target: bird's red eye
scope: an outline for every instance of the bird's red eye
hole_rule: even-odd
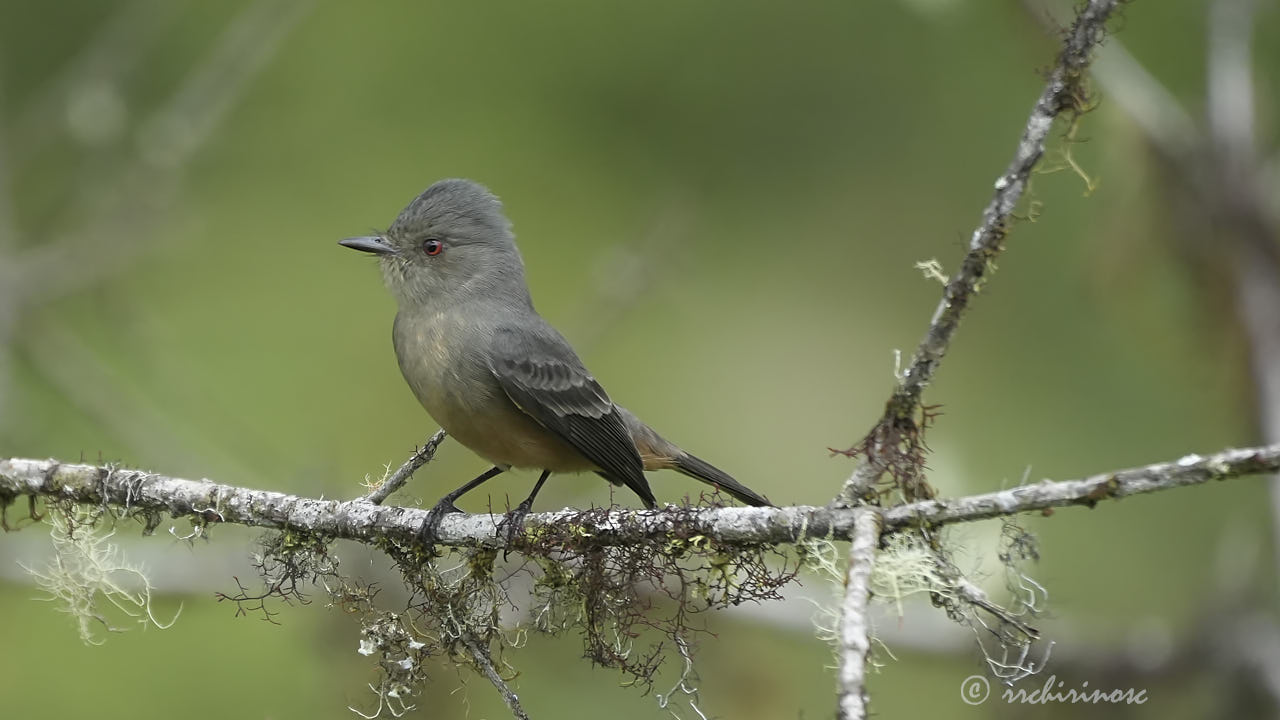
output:
[[[427,256],[437,256],[444,250],[444,243],[437,239],[427,239],[423,245],[423,250]]]

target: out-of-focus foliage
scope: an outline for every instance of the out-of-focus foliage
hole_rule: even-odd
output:
[[[894,350],[914,347],[940,291],[912,265],[935,256],[950,270],[1012,149],[1056,44],[1018,4],[947,2],[346,3],[142,1],[0,4],[0,400],[0,454],[117,460],[171,474],[343,498],[436,429],[399,379],[388,338],[394,309],[371,263],[335,241],[387,225],[408,199],[439,177],[471,176],[500,194],[514,223],[538,308],[572,340],[613,396],[670,436],[780,503],[826,503],[852,467],[826,450],[851,444],[877,418],[893,380]],[[944,411],[930,435],[932,482],[944,495],[990,490],[1029,476],[1063,478],[1254,441],[1243,351],[1224,310],[1170,246],[1169,196],[1140,133],[1104,95],[1072,152],[1100,186],[1089,198],[1069,171],[1035,178],[1035,222],[1022,222],[927,397]],[[104,647],[81,647],[72,624],[40,603],[15,561],[40,555],[49,538],[31,526],[0,541],[0,606],[7,621],[0,661],[0,693],[12,717],[97,716],[164,717],[348,717],[371,677],[354,624],[317,604],[285,610],[277,626],[239,617],[212,596],[246,578],[251,535],[223,527],[192,548],[168,536],[113,539],[149,562],[160,608],[185,606],[172,630],[112,636]],[[1062,646],[1143,647],[1198,623],[1217,583],[1269,537],[1262,484],[1249,480],[1036,518],[1054,618],[1041,627]],[[803,622],[776,625],[726,613],[697,654],[702,709],[725,718],[825,717],[832,705],[828,650]],[[653,701],[578,658],[578,641],[535,640],[516,659],[520,695],[534,717],[667,717]],[[1118,36],[1195,115],[1203,98],[1203,3],[1174,0],[1130,5]],[[900,651],[872,681],[873,707],[887,717],[958,713],[960,680],[982,670],[971,655],[942,659]],[[488,684],[441,666],[419,704],[422,717],[502,717],[505,711]],[[483,467],[451,440],[394,502],[431,501]],[[1151,688],[1148,717],[1199,716],[1215,694],[1195,682]],[[541,507],[610,503],[607,485],[585,476],[556,478],[538,500]],[[996,525],[970,529],[969,570],[994,568]],[[495,508],[528,492],[529,474],[506,474],[488,485]],[[659,499],[673,500],[700,488],[671,473],[652,478]],[[1258,42],[1257,68],[1280,67],[1280,43]],[[1277,77],[1259,77],[1263,113],[1273,112]],[[1261,12],[1258,37],[1276,37],[1280,15]],[[487,507],[481,492],[465,508]]]

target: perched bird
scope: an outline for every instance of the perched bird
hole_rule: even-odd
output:
[[[511,467],[543,470],[530,495],[517,508],[512,518],[518,526],[550,473],[592,471],[635,492],[649,509],[657,504],[643,471],[670,468],[712,485],[750,505],[765,506],[771,503],[716,467],[680,449],[610,399],[563,336],[535,311],[526,282],[523,262],[499,200],[484,187],[469,180],[449,179],[432,184],[406,207],[383,235],[341,239],[341,245],[378,256],[384,280],[399,305],[392,334],[400,370],[423,407],[452,437],[495,466],[441,499],[431,512],[423,534],[433,536],[444,513],[460,511],[453,503],[462,495]]]

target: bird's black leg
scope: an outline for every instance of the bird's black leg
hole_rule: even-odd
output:
[[[506,470],[502,467],[495,466],[462,486],[441,498],[429,513],[419,530],[419,539],[426,545],[434,544],[441,521],[446,514],[463,511],[456,507],[455,502],[458,498]]]
[[[505,525],[506,531],[506,541],[504,549],[504,561],[509,548],[522,528],[525,517],[529,514],[533,501],[550,474],[551,470],[544,470],[529,496],[512,511],[507,516],[499,525],[499,533]]]

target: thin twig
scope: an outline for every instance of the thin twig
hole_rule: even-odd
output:
[[[416,449],[407,461],[389,477],[364,497],[365,501],[379,506],[385,499],[398,490],[409,480],[418,469],[432,460],[439,446],[446,436],[445,430],[439,429],[432,435],[420,449]]]
[[[861,720],[867,717],[867,702],[865,682],[866,662],[870,647],[870,623],[867,610],[870,594],[870,579],[881,529],[880,516],[874,510],[862,509],[857,511],[847,573],[845,592],[840,614],[837,683],[837,717],[841,720]]]
[[[482,648],[476,641],[468,639],[464,643],[480,671],[494,686],[502,697],[505,703],[517,720],[529,720],[529,716],[523,708],[517,694],[513,692],[497,671],[493,664],[488,651]]]
[[[1015,628],[1029,639],[1038,639],[1040,635],[1039,631],[1026,623],[1004,608],[991,601],[986,592],[972,582],[962,576],[955,579],[954,588],[958,596],[967,603],[977,606]]]
[[[145,511],[164,511],[176,517],[277,529],[288,529],[373,544],[388,540],[413,543],[428,513],[422,509],[368,504],[363,498],[347,502],[318,499],[86,464],[59,464],[56,460],[0,459],[0,497],[37,496]],[[1092,506],[1101,501],[1232,478],[1280,471],[1280,444],[1226,451],[1207,456],[1189,455],[1179,460],[1060,482],[1047,481],[986,494],[913,503],[883,510],[885,531],[964,522],[1070,505]],[[670,508],[664,510],[576,509],[530,514],[525,521],[526,528],[562,529],[571,523],[579,540],[588,537],[600,546],[624,545],[642,540],[667,539],[674,528],[726,542],[755,543],[786,543],[811,538],[851,540],[858,510],[805,506],[780,507]],[[487,514],[450,513],[440,523],[437,545],[457,547],[502,547],[506,536],[496,530],[502,518]]]

